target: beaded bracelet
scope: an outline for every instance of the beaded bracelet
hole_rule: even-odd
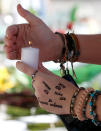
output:
[[[96,102],[98,95],[101,95],[101,91],[96,90],[95,92],[94,90],[93,94],[92,92],[90,96],[91,96],[91,99],[89,103],[90,108],[90,112],[89,113],[92,117],[93,118],[92,121],[94,124],[94,125],[99,126],[101,126],[101,122],[99,121],[98,121],[96,112],[95,111],[96,106]]]
[[[74,106],[76,99],[77,95],[79,94],[80,90],[84,90],[83,86],[82,88],[77,89],[73,95],[71,100],[70,109],[70,115],[71,113],[73,117],[76,118],[76,115],[74,115]]]
[[[85,99],[84,104],[82,111],[82,115],[86,121],[87,120],[89,119],[86,117],[86,110],[87,104],[89,100],[90,96],[92,92],[90,92]]]
[[[87,88],[89,89],[85,89],[81,97],[80,98],[78,105],[76,111],[77,109],[76,114],[78,119],[82,121],[85,120],[85,119],[82,114],[82,111],[85,100],[87,96],[90,92],[94,91],[94,89],[92,88]]]
[[[38,73],[38,69],[37,71],[34,71],[36,72],[32,74],[32,87],[34,90],[33,83],[36,81],[34,79],[37,73]]]

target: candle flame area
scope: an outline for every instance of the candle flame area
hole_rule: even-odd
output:
[[[32,45],[32,43],[33,42],[29,41],[29,45]]]

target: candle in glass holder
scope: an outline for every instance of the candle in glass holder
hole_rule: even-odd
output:
[[[26,64],[32,67],[34,70],[35,72],[38,68],[39,58],[39,49],[38,48],[26,47],[24,48],[22,48],[21,53],[21,61]]]

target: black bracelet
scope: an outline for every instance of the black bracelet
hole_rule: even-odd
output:
[[[65,63],[66,61],[64,59],[66,50],[65,43],[65,37],[62,35],[65,35],[58,32],[55,32],[55,34],[58,34],[63,42],[64,46],[62,50],[62,55],[61,59],[54,60],[55,63],[61,63],[61,62]]]
[[[80,55],[79,46],[77,38],[75,34],[69,33],[71,34],[68,33],[66,34],[65,35],[67,42],[68,50],[68,54],[66,58],[67,58],[67,61],[73,62],[77,60]]]

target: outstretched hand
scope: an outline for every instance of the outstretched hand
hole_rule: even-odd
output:
[[[24,18],[29,23],[27,24],[21,24],[9,26],[6,31],[5,42],[5,47],[4,47],[6,54],[9,59],[21,59],[21,48],[24,47],[29,46],[28,44],[30,40],[32,42],[32,46],[40,49],[40,61],[45,61],[54,60],[60,57],[61,56],[62,48],[62,42],[59,36],[53,33],[49,27],[40,19],[26,10],[19,4],[17,7],[18,12],[20,16]]]
[[[39,102],[40,107],[41,107],[47,111],[56,114],[70,114],[70,107],[71,99],[74,93],[77,88],[69,82],[62,78],[55,75],[42,66],[40,66],[39,69],[38,73],[35,76],[33,80],[33,86],[35,89],[35,94]],[[19,70],[30,76],[35,72],[34,69],[25,64],[21,62],[17,62],[17,65],[16,65]]]

